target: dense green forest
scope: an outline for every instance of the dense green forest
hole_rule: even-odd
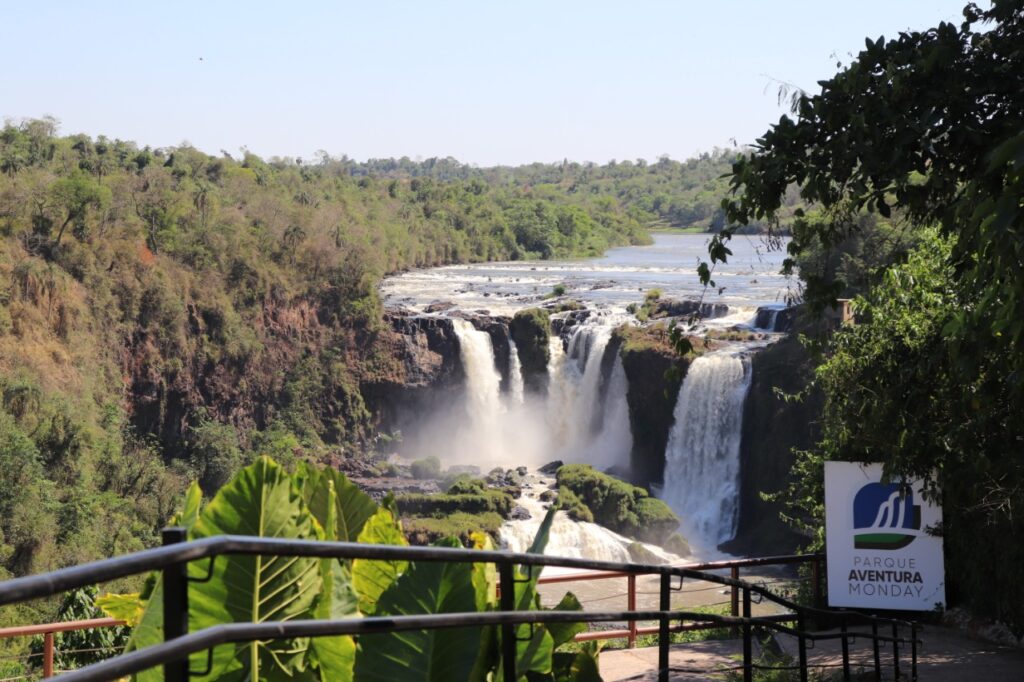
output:
[[[1019,633],[1024,631],[1024,544],[1024,457],[1021,415],[1024,411],[1024,279],[1024,2],[996,0],[987,11],[968,4],[962,23],[866,41],[866,49],[814,94],[799,97],[793,117],[785,117],[759,140],[754,153],[735,163],[730,183],[737,194],[723,203],[731,225],[772,220],[789,205],[794,183],[807,208],[794,213],[788,265],[799,265],[809,311],[822,311],[842,295],[855,295],[856,323],[812,342],[818,357],[813,389],[823,396],[822,437],[814,449],[799,453],[790,489],[781,496],[794,523],[811,534],[818,549],[824,537],[823,464],[826,460],[883,462],[889,476],[923,478],[930,494],[942,499],[944,536],[949,602],[1002,621]],[[731,227],[711,241],[710,259],[723,261]]]
[[[446,159],[353,162],[324,155],[314,161],[206,155],[188,146],[153,150],[120,140],[58,135],[56,120],[9,121],[0,134],[0,274],[0,576],[35,572],[151,545],[188,480],[198,479],[210,493],[259,452],[286,463],[306,457],[326,462],[372,450],[377,433],[359,387],[396,371],[375,288],[381,276],[404,268],[470,261],[597,255],[612,245],[645,243],[649,226],[712,226],[734,154],[719,151],[686,161],[538,164],[516,168],[477,168]]]

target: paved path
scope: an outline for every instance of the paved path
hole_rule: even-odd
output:
[[[990,682],[1024,682],[1024,649],[1001,646],[968,638],[956,631],[938,627],[929,627],[920,635],[923,642],[919,650],[919,679],[923,682],[971,682],[975,680]],[[670,651],[671,681],[722,680],[725,675],[706,672],[735,666],[740,664],[741,640],[724,640],[674,645]],[[602,651],[600,658],[602,676],[606,682],[652,682],[657,679],[657,647]],[[808,652],[809,665],[828,672],[841,670],[841,644],[837,641],[821,642]],[[871,641],[860,639],[851,644],[850,650],[853,669],[873,670]],[[885,679],[892,679],[892,646],[882,649],[881,661]],[[797,647],[795,638],[782,636],[776,639],[785,651],[796,658]],[[910,666],[909,650],[901,650],[900,655],[903,679],[909,680]]]
[[[705,671],[734,667],[739,663],[734,656],[742,652],[742,644],[736,640],[719,640],[671,646],[669,662],[672,672],[672,681],[690,681],[723,679]],[[604,651],[599,656],[601,674],[604,682],[653,682],[657,680],[658,649],[654,647]],[[755,647],[755,657],[760,651]]]

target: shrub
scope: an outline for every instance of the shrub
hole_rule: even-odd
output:
[[[403,518],[402,523],[405,534],[411,544],[418,545],[427,545],[446,537],[456,537],[467,547],[473,546],[469,535],[475,532],[482,531],[488,533],[497,542],[504,518],[493,511],[474,514],[458,511],[440,518],[432,517]]]
[[[594,517],[592,512],[582,500],[569,488],[560,485],[557,499],[559,508],[567,512],[568,516],[575,521],[594,522]]]
[[[560,489],[564,488],[572,492],[588,508],[596,522],[629,537],[660,544],[679,526],[679,520],[664,501],[649,497],[646,490],[597,471],[589,465],[571,464],[558,469],[557,478]]]
[[[414,461],[411,466],[411,471],[414,478],[419,480],[428,479],[435,479],[439,477],[441,473],[441,465],[439,459],[433,455],[425,458]]]
[[[494,490],[487,490],[481,493],[463,494],[404,494],[395,497],[400,513],[407,516],[432,516],[445,515],[461,512],[476,514],[487,512],[494,512],[505,518],[509,516],[514,505],[513,497],[502,491]]]
[[[448,487],[447,493],[451,495],[470,494],[484,494],[487,490],[487,486],[484,480],[473,478],[466,474],[459,474]]]

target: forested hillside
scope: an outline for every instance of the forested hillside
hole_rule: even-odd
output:
[[[188,481],[196,478],[211,492],[260,452],[288,462],[300,457],[328,460],[371,450],[377,433],[359,386],[395,371],[375,287],[383,274],[405,268],[468,261],[595,255],[613,245],[645,242],[649,224],[709,224],[729,160],[722,152],[686,162],[533,165],[528,167],[480,169],[447,160],[352,162],[346,159],[264,160],[252,154],[211,156],[187,146],[156,150],[102,137],[59,136],[53,119],[7,123],[0,137],[0,576],[38,571],[149,545]]]
[[[482,179],[492,185],[525,186],[545,196],[555,194],[614,197],[637,218],[652,226],[690,228],[699,231],[719,231],[726,223],[721,203],[730,190],[727,178],[733,162],[749,149],[716,149],[681,162],[662,156],[654,164],[642,160],[612,161],[604,165],[564,161],[558,164],[536,163],[518,167],[480,168],[460,163],[450,158],[414,162],[407,158],[376,160],[359,163],[344,158],[334,161],[354,176],[367,176],[401,178],[428,177],[444,180]],[[787,231],[800,198],[795,189],[787,195],[778,217],[782,231]],[[746,232],[762,231],[766,225],[752,221],[742,229]]]

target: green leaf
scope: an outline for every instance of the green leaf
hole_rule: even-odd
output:
[[[296,477],[300,480],[304,498],[310,510],[320,523],[326,529],[325,525],[328,484],[332,484],[335,492],[334,500],[335,506],[336,531],[330,532],[330,536],[340,541],[355,542],[367,521],[376,513],[378,506],[373,499],[363,492],[342,473],[329,467],[318,468],[303,462]]]
[[[603,682],[599,672],[598,655],[600,647],[598,642],[585,642],[578,653],[555,653],[553,660],[553,673],[556,682]]]
[[[202,501],[202,492],[197,482],[193,482],[186,491],[183,503],[182,510],[173,517],[170,523],[171,526],[177,526],[189,529],[194,525],[199,515]]]
[[[586,631],[588,626],[583,622],[576,623],[552,623],[546,626],[551,633],[553,639],[554,647],[556,648],[573,640],[576,635]],[[554,610],[559,611],[583,611],[582,605],[572,592],[567,592],[556,606]]]
[[[140,621],[145,609],[145,603],[140,597],[140,593],[122,594],[107,593],[95,599],[95,605],[103,611],[108,617],[124,621],[130,626],[135,627]]]
[[[189,564],[190,577],[202,579],[210,569],[210,580],[189,584],[190,631],[195,632],[224,622],[249,623],[316,618],[315,604],[323,586],[319,560],[311,558],[224,555],[217,557],[210,568],[205,561]],[[190,534],[193,539],[229,534],[296,539],[319,539],[318,527],[286,471],[267,457],[261,457],[222,488],[201,513]],[[194,679],[290,679],[305,668],[309,639],[258,642],[216,647],[211,674]],[[192,667],[201,668],[205,662],[206,654],[194,656]]]
[[[481,628],[455,628],[381,634],[365,638],[356,659],[356,678],[361,682],[446,682],[469,679],[481,644]],[[419,562],[413,564],[379,596],[376,615],[408,615],[430,613],[459,613],[476,611],[476,597],[471,575],[472,565],[463,563]],[[434,544],[439,546],[460,547],[458,539],[451,538]]]
[[[360,610],[365,614],[374,614],[378,597],[407,569],[408,561],[383,561],[358,559],[353,562],[352,574],[354,586],[360,601]],[[408,543],[397,520],[388,509],[381,508],[365,523],[358,537],[359,543],[385,544],[406,546]]]
[[[338,619],[358,615],[358,598],[354,591],[351,578],[346,564],[338,559],[326,558],[320,560],[320,571],[323,584],[315,609],[317,619]],[[352,679],[356,649],[353,637],[349,636],[316,637],[312,641],[312,660],[323,682],[335,681],[348,682]],[[336,541],[338,526],[336,515],[339,507],[333,479],[326,479],[326,490],[324,510],[324,540]]]

